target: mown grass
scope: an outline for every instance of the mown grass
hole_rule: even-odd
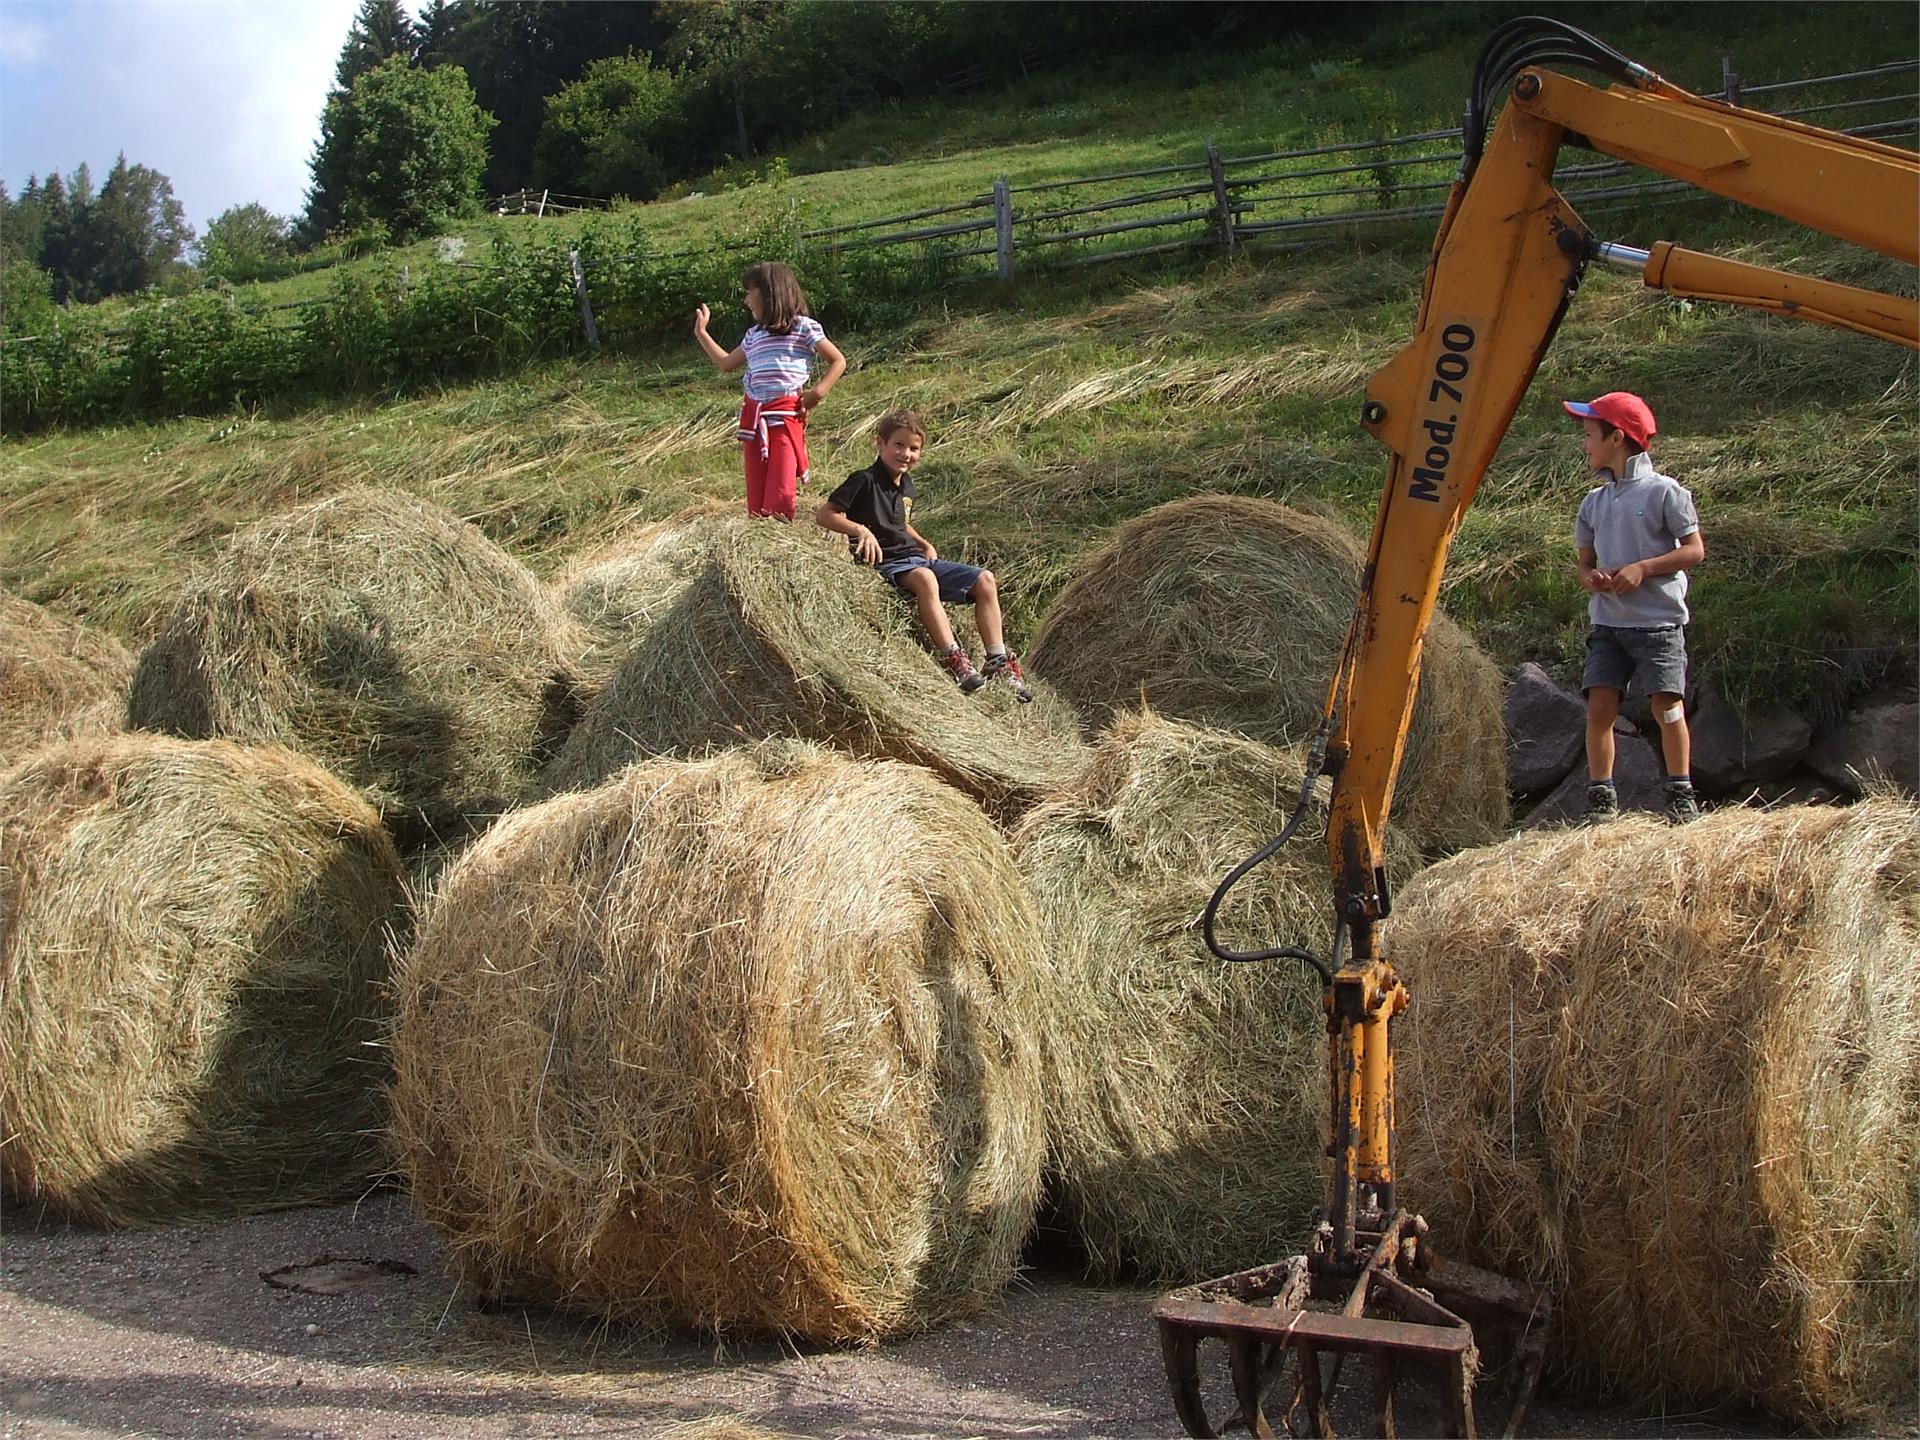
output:
[[[1408,335],[1425,256],[1409,248],[1309,253],[1154,271],[1104,270],[1001,294],[982,288],[881,332],[840,336],[852,365],[812,432],[818,494],[870,457],[869,424],[887,406],[907,402],[928,412],[935,433],[920,473],[923,527],[948,553],[991,564],[1008,583],[1015,636],[1027,635],[1080,556],[1123,519],[1195,491],[1267,496],[1369,525],[1385,470],[1356,420],[1364,380]],[[1706,679],[1740,701],[1801,704],[1828,716],[1872,686],[1913,677],[1915,624],[1915,363],[1910,353],[1818,327],[1672,301],[1613,271],[1591,275],[1457,537],[1446,602],[1502,663],[1533,658],[1570,677],[1584,631],[1584,599],[1571,578],[1571,516],[1588,483],[1559,398],[1625,386],[1649,394],[1662,421],[1656,460],[1696,491],[1712,555],[1695,578],[1694,648]],[[740,494],[731,386],[685,341],[635,355],[556,363],[520,377],[377,404],[54,434],[6,446],[0,482],[0,585],[139,642],[153,631],[189,568],[251,517],[358,482],[400,486],[464,514],[543,573],[624,525],[704,497]],[[1913,276],[1771,226],[1737,253],[1911,291]],[[1719,206],[1694,208],[1698,231],[1751,233]]]

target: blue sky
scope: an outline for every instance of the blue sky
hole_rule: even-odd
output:
[[[195,230],[230,206],[256,201],[288,217],[302,209],[309,156],[336,61],[359,3],[355,0],[0,0],[0,178],[16,194],[30,174],[69,173],[84,160],[99,183],[119,152],[167,175]]]

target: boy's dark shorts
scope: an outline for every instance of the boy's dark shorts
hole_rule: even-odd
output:
[[[1583,676],[1583,691],[1602,686],[1626,692],[1630,678],[1638,681],[1638,692],[1644,696],[1662,693],[1681,695],[1686,694],[1687,664],[1684,627],[1677,624],[1651,628],[1591,627],[1588,638],[1588,653]]]
[[[931,568],[938,583],[939,600],[948,603],[971,603],[974,586],[985,568],[946,560],[928,561],[924,555],[915,555],[893,560],[883,560],[877,568],[884,578],[903,589],[902,581],[909,571],[920,568]]]

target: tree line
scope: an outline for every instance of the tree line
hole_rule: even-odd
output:
[[[281,218],[257,203],[232,207],[194,236],[164,175],[121,157],[96,193],[84,164],[67,176],[31,177],[18,197],[0,190],[0,303],[12,331],[37,299],[83,301],[164,284],[271,279],[330,241],[353,253],[431,233],[448,219],[476,212],[483,194],[537,188],[612,198],[651,199],[668,185],[733,160],[746,161],[871,106],[909,101],[946,85],[1006,80],[1033,65],[1062,69],[1131,57],[1142,63],[1197,44],[1249,44],[1326,35],[1378,20],[1363,7],[1228,0],[1143,0],[1127,5],[1091,5],[1068,0],[581,0],[428,0],[416,23],[397,0],[362,0],[343,44],[322,112],[302,214]]]

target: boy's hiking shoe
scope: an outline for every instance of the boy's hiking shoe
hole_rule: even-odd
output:
[[[1586,807],[1580,822],[1584,825],[1605,823],[1616,819],[1619,814],[1618,796],[1616,787],[1610,784],[1589,784],[1587,791]]]
[[[985,679],[1003,678],[1021,703],[1032,702],[1033,693],[1025,680],[1017,655],[1011,649],[999,654],[989,654],[984,661],[981,672]]]
[[[1664,814],[1671,824],[1684,824],[1699,819],[1701,814],[1694,789],[1689,781],[1675,781],[1664,784]]]
[[[965,650],[957,646],[944,656],[944,663],[954,677],[963,693],[972,694],[987,683],[987,677],[974,667]]]

